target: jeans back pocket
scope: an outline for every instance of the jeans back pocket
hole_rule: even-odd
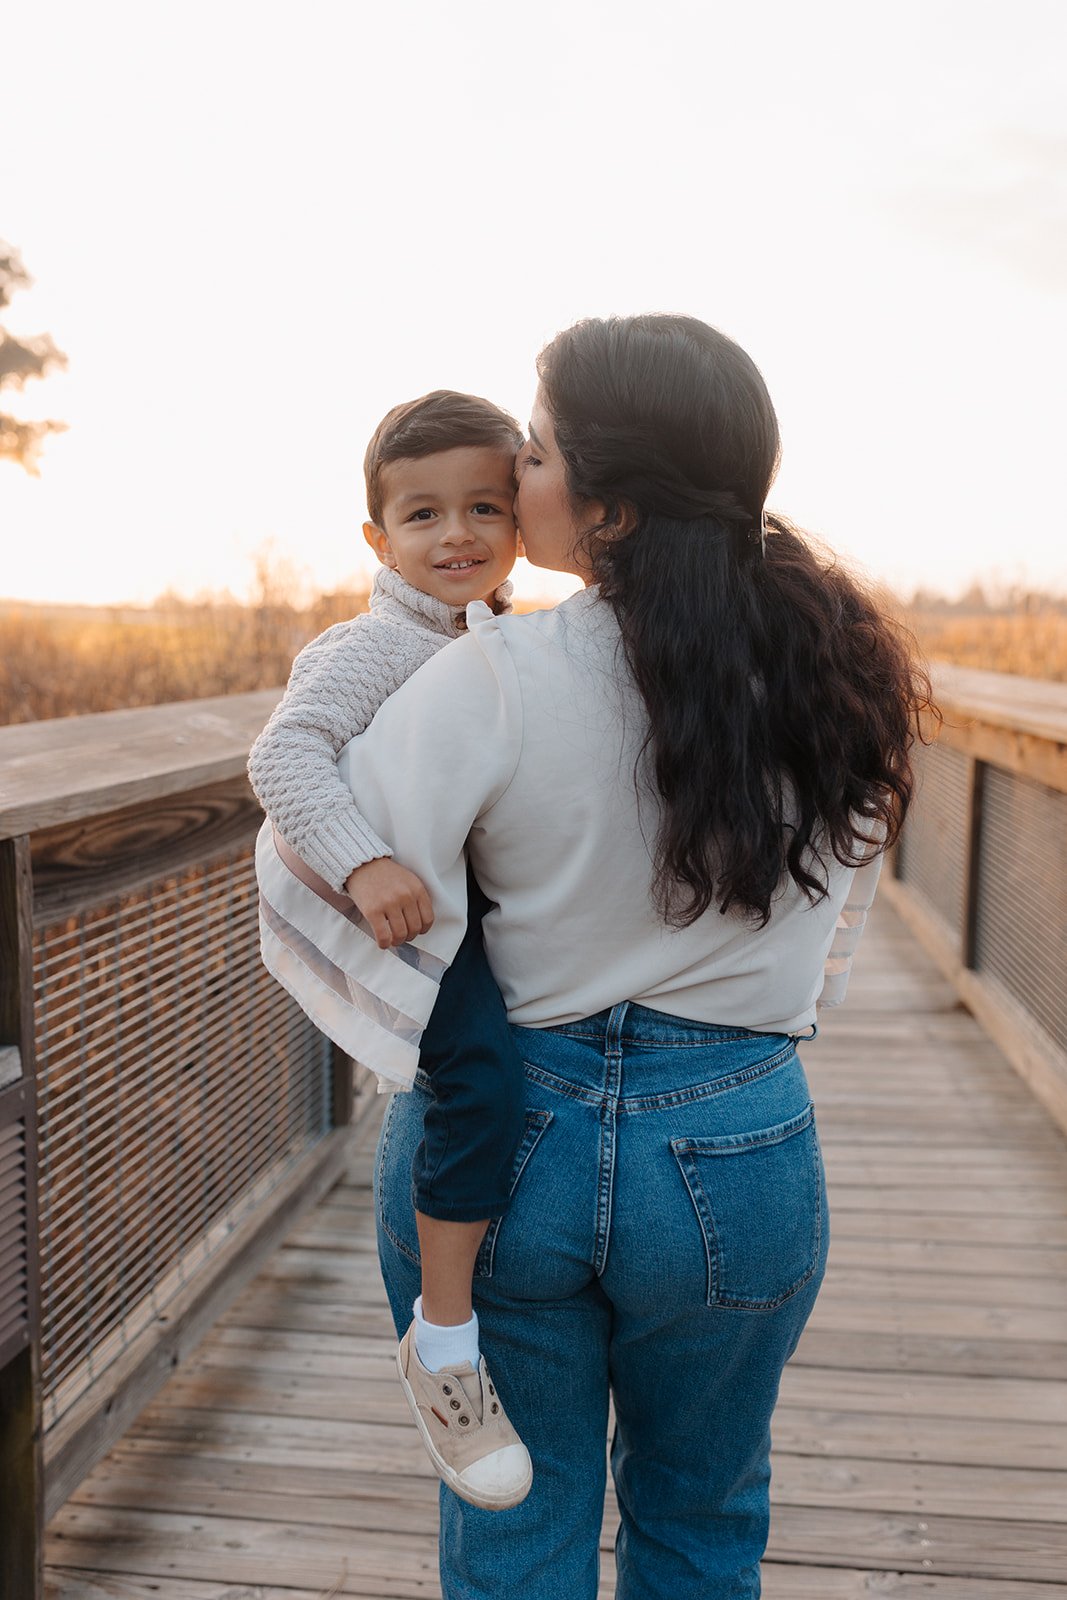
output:
[[[512,1174],[509,1193],[513,1196],[531,1156],[552,1119],[552,1113],[548,1110],[527,1108],[525,1112],[525,1131],[516,1153]],[[477,1256],[474,1271],[474,1278],[487,1278],[492,1276],[497,1239],[504,1216],[491,1219]]]
[[[705,1137],[676,1137],[669,1141],[694,1207],[704,1239],[707,1261],[707,1305],[751,1310],[773,1310],[810,1281],[821,1262],[824,1205],[822,1163],[811,1103],[802,1114],[775,1126],[753,1132]]]

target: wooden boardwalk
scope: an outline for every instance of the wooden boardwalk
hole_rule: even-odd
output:
[[[806,1051],[830,1173],[833,1233],[830,1270],[813,1320],[785,1380],[775,1428],[774,1522],[764,1581],[765,1600],[1067,1600],[1067,1146],[886,905],[880,903],[862,947],[848,1002]],[[316,1600],[324,1596],[436,1597],[436,1490],[392,1375],[393,1339],[373,1250],[370,1127],[358,1133],[347,1178],[294,1234],[51,1524],[47,1600]],[[613,1594],[611,1501],[604,1529],[603,1596]]]

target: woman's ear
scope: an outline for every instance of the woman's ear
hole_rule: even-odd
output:
[[[634,532],[638,521],[636,508],[628,503],[622,503],[618,508],[616,519],[610,531],[611,537],[624,537]]]
[[[636,508],[626,503],[621,503],[616,507],[614,517],[608,521],[608,508],[602,505],[598,508],[600,513],[598,537],[606,543],[615,542],[627,536],[635,530],[638,520]]]
[[[363,525],[363,534],[368,545],[377,555],[379,560],[388,567],[395,569],[397,564],[387,534],[374,523],[367,520]]]

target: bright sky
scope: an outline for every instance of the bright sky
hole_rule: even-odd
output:
[[[360,580],[372,560],[361,541],[363,445],[385,408],[436,386],[471,389],[528,416],[538,347],[583,314],[679,309],[707,319],[741,342],[764,371],[781,420],[785,460],[770,502],[890,583],[958,591],[976,576],[1067,590],[1061,483],[1067,360],[1067,4],[1051,0],[903,0],[877,7],[849,1],[549,0],[514,9],[495,0],[153,0],[41,1],[4,8],[0,228],[37,282],[1,318],[13,333],[49,332],[70,357],[70,372],[2,397],[18,415],[64,418],[70,431],[46,444],[40,480],[0,462],[0,595],[100,603],[151,599],[163,589],[248,591],[254,551],[269,539],[312,588]]]

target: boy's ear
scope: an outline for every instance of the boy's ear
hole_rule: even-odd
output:
[[[395,569],[397,564],[389,542],[388,535],[373,522],[368,521],[363,523],[363,531],[365,540],[384,565]]]

